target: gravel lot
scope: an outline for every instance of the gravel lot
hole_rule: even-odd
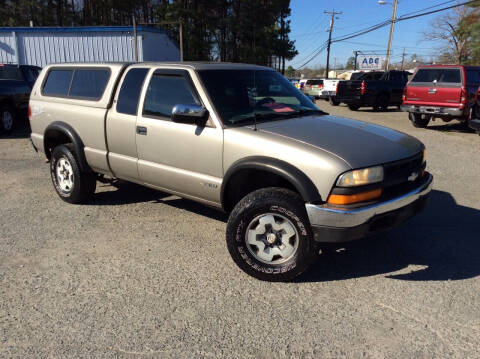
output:
[[[446,358],[480,358],[480,137],[456,123],[433,122],[428,129],[414,129],[402,112],[377,113],[366,110],[351,112],[345,107],[331,107],[323,101],[318,105],[330,113],[381,124],[412,134],[424,142],[428,149],[428,169],[436,176],[430,204],[423,213],[392,232],[321,255],[315,266],[295,283],[264,283],[244,275],[229,257],[224,238],[226,216],[188,201],[136,186],[115,187],[99,184],[94,202],[89,205],[76,206],[63,203],[54,192],[44,159],[33,152],[25,136],[0,140],[0,357],[143,357],[320,358]]]

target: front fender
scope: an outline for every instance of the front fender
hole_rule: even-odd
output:
[[[229,181],[232,177],[238,171],[246,169],[262,170],[276,174],[292,184],[302,197],[305,202],[314,203],[320,203],[322,200],[317,188],[307,175],[293,165],[281,160],[273,158],[261,156],[252,156],[239,160],[232,164],[225,174],[221,188],[221,201],[223,205],[226,196],[225,191]]]

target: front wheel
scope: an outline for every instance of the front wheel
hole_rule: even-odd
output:
[[[414,127],[421,128],[426,128],[429,122],[430,122],[431,116],[429,115],[424,115],[417,113],[410,112],[409,114],[409,118],[412,123]]]
[[[246,273],[260,280],[273,281],[289,281],[304,272],[316,257],[315,245],[303,201],[295,192],[280,188],[265,188],[250,193],[237,204],[230,215],[228,220],[226,238],[228,249],[235,263]]]
[[[52,181],[55,189],[61,199],[69,203],[75,204],[87,202],[95,192],[96,184],[96,175],[93,173],[85,173],[81,172],[78,162],[74,154],[73,147],[68,144],[55,147],[52,153],[50,164],[50,169]]]

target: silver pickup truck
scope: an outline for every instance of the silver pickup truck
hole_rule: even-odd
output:
[[[187,63],[147,63],[125,64],[114,63],[49,65],[43,69],[32,91],[29,108],[33,147],[45,153],[49,162],[53,185],[60,198],[69,203],[86,202],[94,194],[97,180],[106,178],[126,180],[200,202],[229,213],[226,235],[228,249],[237,265],[247,273],[262,280],[288,281],[306,270],[315,258],[320,243],[350,241],[397,225],[423,208],[432,185],[432,177],[425,169],[425,148],[421,142],[410,136],[381,126],[332,116],[320,110],[285,78],[273,69],[253,65],[218,63]]]

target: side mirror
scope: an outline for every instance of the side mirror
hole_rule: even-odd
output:
[[[178,104],[173,107],[171,116],[171,120],[176,123],[195,124],[200,125],[198,126],[204,125],[208,117],[208,110],[201,106],[196,104]]]

